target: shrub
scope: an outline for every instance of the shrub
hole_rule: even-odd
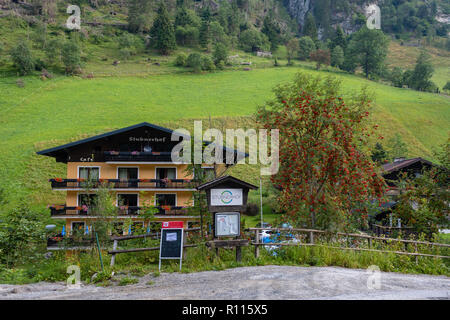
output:
[[[214,48],[213,56],[214,62],[217,66],[220,62],[226,63],[228,55],[228,51],[227,47],[223,44],[221,43],[217,43]]]
[[[31,73],[34,69],[34,62],[32,54],[28,43],[22,40],[11,52],[11,56],[14,64],[18,69],[21,75],[26,75]]]
[[[202,56],[202,70],[210,71],[215,70],[215,65],[210,57],[206,55]]]
[[[188,57],[186,63],[187,66],[193,69],[194,72],[200,72],[202,68],[202,58],[200,54],[198,53],[191,53]]]
[[[300,60],[304,60],[308,59],[311,53],[312,52],[316,50],[316,46],[314,42],[310,37],[306,36],[299,38],[299,58]]]
[[[78,44],[74,41],[68,41],[63,45],[62,50],[62,59],[66,69],[66,72],[70,74],[76,73],[79,69],[80,68],[81,60],[80,53],[81,55],[81,50]]]
[[[175,60],[175,65],[178,66],[185,66],[187,61],[187,58],[185,54],[183,53],[179,53],[181,54],[178,54]]]

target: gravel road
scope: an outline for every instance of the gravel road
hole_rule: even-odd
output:
[[[122,286],[99,287],[92,285],[82,285],[80,289],[68,289],[64,283],[41,283],[26,285],[0,285],[0,299],[81,299],[85,300],[106,299],[129,299],[133,300],[146,299],[248,299],[347,299],[450,299],[450,278],[445,276],[411,275],[396,273],[372,273],[365,270],[330,267],[261,266],[237,268],[220,271],[211,271],[195,273],[162,273],[158,278],[150,274],[139,279],[139,283],[132,285]]]

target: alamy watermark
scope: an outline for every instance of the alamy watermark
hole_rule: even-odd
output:
[[[381,29],[381,10],[379,6],[375,4],[371,4],[367,7],[366,7],[367,27],[370,29]]]
[[[81,11],[79,6],[75,5],[69,5],[67,8],[66,12],[72,15],[68,17],[68,18],[66,22],[66,27],[71,30],[75,30],[73,29],[80,30],[81,28]]]
[[[81,288],[81,284],[80,275],[81,275],[80,268],[78,265],[71,265],[67,267],[67,273],[71,275],[66,279],[66,285],[68,289],[79,289]]]
[[[260,175],[273,175],[277,173],[279,169],[279,129],[271,129],[269,134],[268,130],[264,129],[254,130],[256,129],[226,129],[224,134],[221,130],[213,128],[207,130],[203,133],[202,121],[194,121],[194,133],[193,140],[190,133],[187,129],[181,128],[175,130],[172,134],[171,141],[181,141],[172,149],[171,156],[172,162],[178,163],[197,164],[244,164],[248,156],[248,164],[261,164]],[[245,152],[248,139],[248,154]],[[270,136],[270,146],[267,144]],[[226,139],[226,144],[224,144],[224,136]]]

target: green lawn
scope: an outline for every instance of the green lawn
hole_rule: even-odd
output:
[[[335,73],[324,71],[317,72],[306,66],[254,69],[250,71],[230,71],[200,74],[168,74],[137,77],[109,77],[89,79],[74,77],[58,77],[43,82],[35,77],[24,77],[25,88],[20,88],[15,84],[16,78],[11,77],[0,79],[0,133],[2,137],[0,141],[0,177],[3,184],[17,192],[24,190],[32,191],[31,201],[41,203],[58,196],[51,192],[47,179],[56,176],[64,176],[64,166],[46,157],[39,157],[34,154],[37,150],[58,145],[73,140],[145,121],[173,127],[180,125],[192,127],[192,122],[185,119],[203,119],[225,117],[229,119],[253,114],[257,106],[272,97],[271,89],[277,84],[292,79],[296,72],[301,71],[324,76]],[[374,120],[381,125],[380,133],[388,137],[399,131],[410,147],[411,155],[431,158],[432,150],[447,139],[450,120],[450,101],[447,97],[391,87],[342,73],[336,73],[343,81],[344,91],[349,92],[366,85],[376,94],[376,104],[374,110]],[[252,167],[247,170],[257,173]]]

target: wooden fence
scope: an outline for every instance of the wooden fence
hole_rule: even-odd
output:
[[[115,262],[115,258],[116,254],[134,252],[154,251],[160,249],[160,247],[137,248],[123,249],[118,249],[118,241],[123,241],[135,239],[150,238],[154,238],[159,239],[160,233],[152,233],[140,235],[134,235],[120,236],[112,237],[111,240],[113,240],[113,249],[107,252],[112,255],[110,266],[114,266]],[[184,241],[183,248],[194,247],[198,246],[198,244],[186,244],[187,237],[184,237]],[[200,228],[191,228],[183,230],[187,233],[192,232],[200,231]]]
[[[418,256],[449,259],[450,256],[431,254],[418,252],[418,245],[422,245],[438,247],[450,248],[450,244],[446,244],[423,241],[390,238],[360,234],[339,232],[333,233],[322,230],[294,228],[248,228],[246,230],[255,232],[255,241],[251,244],[255,246],[255,258],[259,257],[260,251],[259,253],[260,246],[314,246],[345,250],[366,251],[385,253],[392,253],[402,255],[416,256],[416,261]],[[309,242],[285,243],[264,243],[260,241],[260,232],[263,230],[268,230],[276,232],[284,231],[292,233],[306,233],[309,237]],[[348,244],[350,238],[355,238],[367,240],[367,248],[361,247],[356,247],[346,246],[348,247],[326,245],[315,242],[315,234],[321,235],[338,240],[339,238],[346,237],[347,243]],[[409,245],[414,245],[414,252],[391,250],[385,250],[373,249],[373,240],[377,241],[388,242],[397,242],[405,244],[405,248],[407,251]],[[339,240],[334,242],[339,243]]]

